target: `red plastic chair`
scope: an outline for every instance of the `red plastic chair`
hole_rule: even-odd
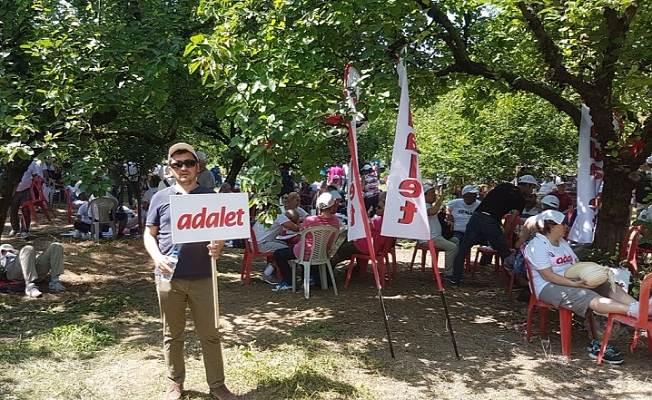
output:
[[[542,301],[537,298],[532,277],[531,267],[527,258],[525,250],[526,246],[524,244],[520,250],[523,254],[527,272],[528,280],[531,294],[528,307],[527,320],[526,340],[529,342],[531,340],[531,336],[535,307],[539,307],[539,330],[540,337],[547,337],[548,309],[557,309],[559,312],[562,352],[565,357],[570,357],[571,349],[572,319],[572,310],[561,307],[558,308],[551,304]],[[593,313],[589,311],[589,323],[592,335],[595,339],[597,336],[595,330],[593,318]]]
[[[637,255],[640,253],[652,254],[652,249],[644,248],[638,245],[640,237],[644,228],[643,225],[635,225],[628,230],[621,246],[620,255],[621,264],[625,265],[634,275],[638,272],[638,264]]]
[[[73,222],[73,213],[78,210],[80,206],[74,205],[72,201],[72,199],[71,192],[69,188],[65,188],[65,193],[67,204],[67,212],[68,222],[71,223]]]
[[[652,321],[648,315],[650,296],[650,292],[652,284],[652,274],[648,274],[643,280],[640,287],[639,308],[639,317],[636,318],[620,314],[609,314],[606,327],[604,334],[600,351],[596,362],[601,363],[611,332],[614,320],[630,326],[634,328],[634,338],[630,350],[633,352],[637,344],[641,328],[647,331],[648,350],[652,356]]]
[[[277,276],[280,283],[282,280],[282,276],[278,267],[273,259],[274,252],[261,252],[258,248],[256,236],[254,230],[250,226],[251,241],[246,241],[245,251],[242,263],[241,276],[241,280],[245,280],[246,285],[250,284],[251,265],[254,259],[260,257],[265,257],[268,263],[271,263],[275,268],[277,272]]]
[[[396,272],[396,258],[394,253],[393,263],[390,263],[389,256],[394,248],[396,242],[396,238],[387,238],[382,248],[378,249],[378,248],[375,249],[376,259],[379,273],[379,277],[381,277],[381,286],[384,287],[384,278],[386,275],[390,285],[392,282],[393,276]],[[359,253],[351,255],[344,287],[348,287],[351,278],[353,267],[357,258],[359,268],[362,268],[367,265],[367,261],[371,261],[371,255]],[[387,266],[387,270],[385,273],[385,266]],[[363,259],[365,262],[361,262]]]
[[[414,263],[418,251],[421,250],[421,268],[422,272],[425,272],[426,256],[429,251],[429,247],[428,242],[421,243],[417,240],[414,250],[412,258],[409,269],[409,272],[412,273]],[[432,279],[435,280],[436,278],[435,271],[438,267],[438,257],[441,250],[435,247],[435,251],[436,253],[433,258],[434,264],[432,267]]]
[[[25,212],[30,212],[36,223],[39,223],[36,207],[40,207],[47,220],[52,221],[48,213],[51,213],[53,218],[55,215],[54,210],[43,194],[42,186],[43,182],[41,176],[35,175],[32,181],[29,192],[30,192],[31,199],[20,205],[22,213],[23,226],[27,227],[25,216]]]

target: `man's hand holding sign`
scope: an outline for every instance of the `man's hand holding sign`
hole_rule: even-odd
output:
[[[196,154],[192,146],[185,143],[177,143],[170,148],[168,155],[168,164],[176,181],[174,185],[157,192],[152,198],[147,218],[144,240],[145,246],[155,265],[156,283],[164,330],[164,348],[169,386],[166,398],[180,398],[185,377],[183,347],[186,318],[186,307],[191,309],[196,332],[201,342],[206,373],[211,395],[221,400],[238,400],[224,385],[224,373],[220,337],[218,329],[219,311],[216,261],[226,239],[249,238],[249,223],[248,198],[246,193],[216,194],[213,189],[199,186],[196,179],[199,169]],[[175,251],[178,255],[178,262],[175,269],[168,257]],[[174,272],[171,280],[162,279],[161,274]]]

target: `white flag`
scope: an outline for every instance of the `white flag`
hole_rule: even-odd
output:
[[[430,239],[430,230],[428,222],[427,212],[421,182],[421,174],[419,166],[417,149],[410,107],[407,73],[403,61],[399,60],[397,70],[401,94],[391,168],[388,182],[387,197],[381,235],[392,237],[411,238],[425,240]]]
[[[603,174],[603,162],[601,152],[601,147],[596,137],[589,108],[584,104],[582,104],[581,120],[579,133],[578,164],[577,193],[577,215],[569,234],[569,240],[581,243],[592,243],[594,232],[596,213],[596,199],[602,182]]]

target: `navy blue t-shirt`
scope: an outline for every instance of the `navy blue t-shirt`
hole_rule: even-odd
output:
[[[146,222],[146,226],[158,226],[159,229],[157,238],[159,248],[162,254],[167,255],[171,255],[174,249],[178,250],[179,261],[175,270],[173,277],[183,279],[202,279],[212,276],[211,269],[211,258],[208,252],[207,245],[210,243],[206,241],[202,242],[177,244],[172,244],[172,237],[170,207],[170,195],[184,194],[176,190],[176,184],[155,193],[151,200]],[[188,194],[215,194],[214,190],[199,186],[193,190]],[[161,275],[157,268],[155,272],[157,275]]]
[[[477,208],[475,212],[488,212],[496,221],[501,221],[504,215],[514,210],[520,211],[521,213],[525,206],[525,200],[518,187],[506,182],[498,185],[488,193]]]

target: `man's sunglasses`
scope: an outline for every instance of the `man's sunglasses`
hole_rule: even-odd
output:
[[[187,159],[187,160],[171,162],[168,165],[174,169],[180,169],[184,166],[189,167],[194,167],[197,165],[197,161],[193,159]]]

